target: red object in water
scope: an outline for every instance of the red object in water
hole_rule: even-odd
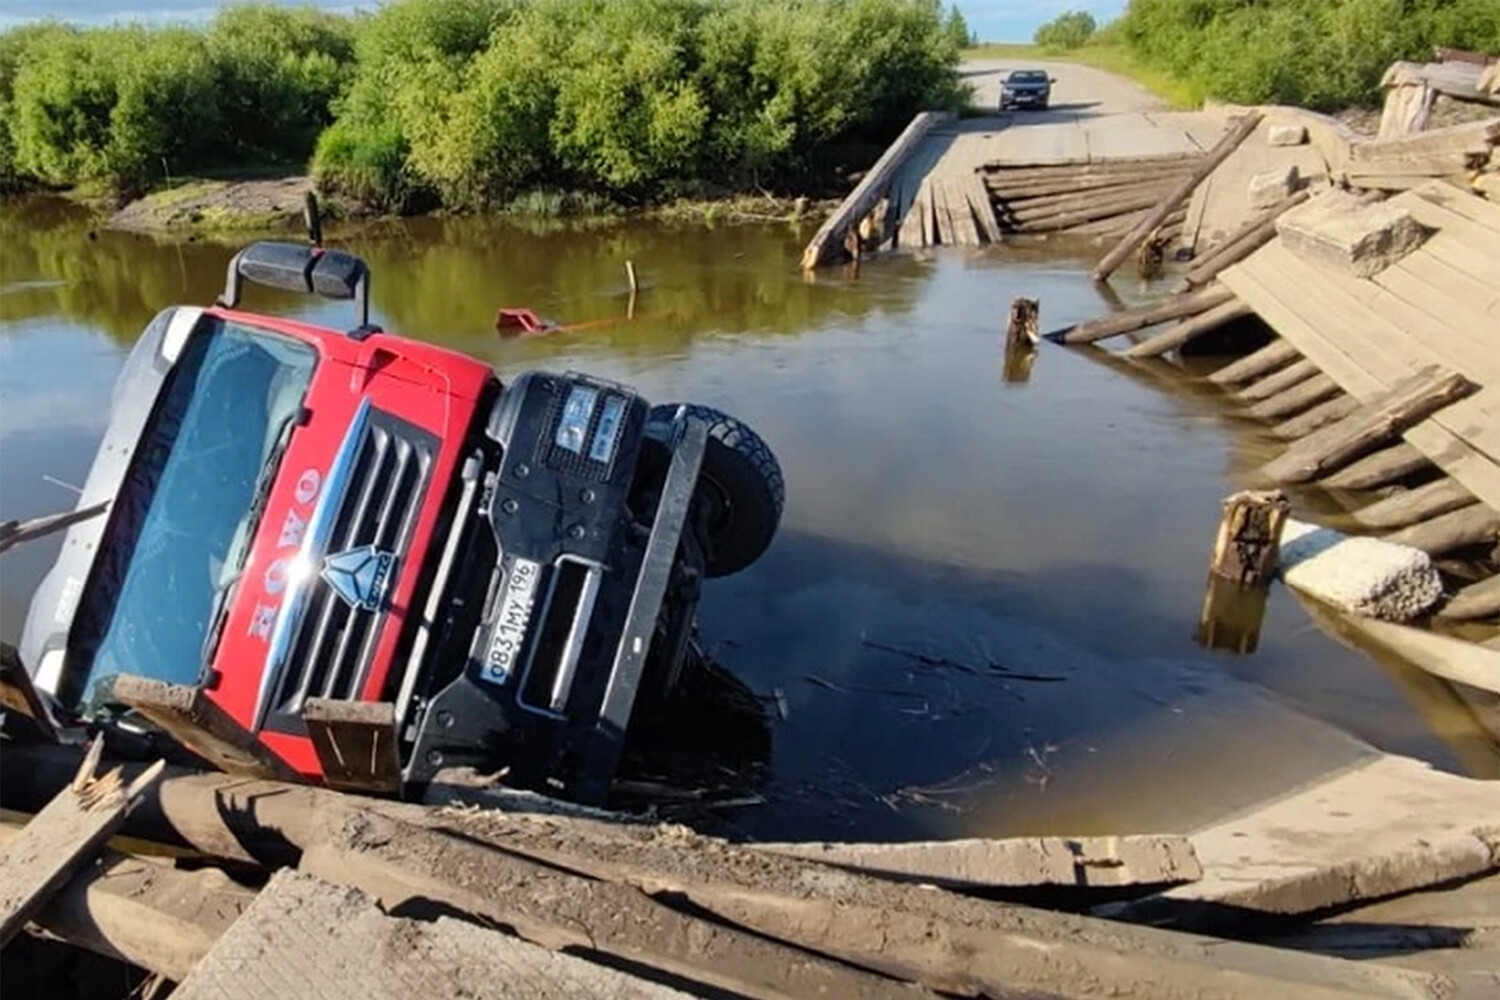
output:
[[[502,308],[497,311],[495,326],[496,333],[506,334],[512,331],[519,335],[543,334],[558,329],[557,324],[539,317],[533,310],[521,308]]]

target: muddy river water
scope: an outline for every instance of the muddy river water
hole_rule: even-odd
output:
[[[1468,725],[1418,681],[1335,643],[1284,590],[1273,593],[1259,651],[1239,658],[1200,649],[1193,636],[1220,499],[1242,485],[1262,444],[1203,393],[1120,372],[1089,353],[1044,347],[1025,383],[1003,379],[999,337],[1012,296],[1040,298],[1045,328],[1092,316],[1109,308],[1087,278],[1088,257],[1012,251],[890,258],[804,280],[794,265],[807,232],[790,226],[629,223],[519,227],[471,220],[419,220],[362,231],[341,241],[372,263],[375,321],[488,359],[504,374],[536,367],[575,368],[632,384],[654,401],[704,401],[749,421],[776,449],[788,480],[784,526],[768,554],[746,573],[709,584],[701,613],[704,639],[771,707],[773,749],[763,803],[732,818],[747,836],[837,839],[1181,830],[1355,761],[1375,748],[1419,756],[1451,771],[1473,770]],[[90,230],[86,218],[51,203],[0,207],[0,520],[68,507],[103,428],[109,389],[134,336],[164,303],[208,303],[220,289],[231,247]],[[55,551],[45,542],[7,553],[0,567],[0,637],[16,640],[33,587]],[[519,305],[583,327],[542,339],[503,340],[491,332],[496,307]],[[345,326],[347,306],[255,291],[248,306]],[[643,280],[634,318],[628,320],[624,260],[633,259]]]

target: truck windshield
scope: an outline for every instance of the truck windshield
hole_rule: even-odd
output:
[[[123,672],[175,683],[196,683],[202,664],[202,650],[217,591],[225,584],[235,552],[249,545],[247,517],[263,470],[302,404],[318,356],[311,347],[285,337],[205,316],[189,339],[176,366],[163,387],[114,504],[91,580],[82,600],[70,644],[75,654],[60,694],[66,702],[82,701],[87,709],[101,696],[100,682]]]

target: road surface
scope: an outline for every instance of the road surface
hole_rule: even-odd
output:
[[[960,67],[961,76],[975,89],[973,101],[975,107],[994,111],[998,109],[1000,82],[1006,74],[1015,69],[1042,69],[1055,79],[1051,100],[1052,110],[1078,113],[1105,114],[1161,110],[1166,107],[1165,103],[1139,84],[1127,78],[1091,67],[1060,61],[979,59],[965,62]]]

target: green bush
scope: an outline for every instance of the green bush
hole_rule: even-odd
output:
[[[1051,49],[1075,49],[1089,42],[1094,35],[1097,25],[1092,15],[1085,11],[1070,11],[1062,14],[1038,28],[1033,39],[1037,45]]]
[[[1290,103],[1328,110],[1356,104],[1373,105],[1381,99],[1379,80],[1390,63],[1399,60],[1430,60],[1435,44],[1500,53],[1500,4],[1492,0],[1322,0],[1316,4],[1297,0],[1131,0],[1123,16],[1109,28],[1147,62],[1193,84],[1211,96],[1242,103]]]

